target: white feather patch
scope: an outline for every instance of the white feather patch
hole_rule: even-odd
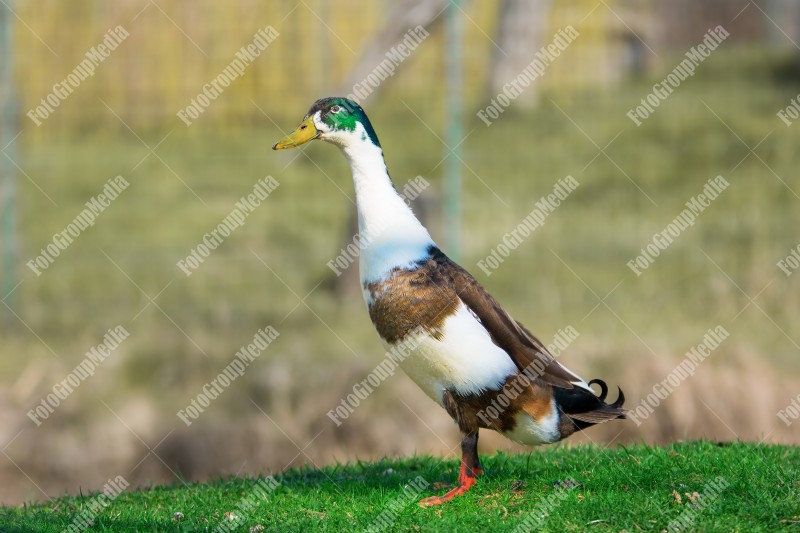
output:
[[[544,417],[538,420],[534,419],[524,411],[520,411],[515,418],[516,422],[514,428],[510,431],[502,433],[504,436],[516,442],[527,445],[536,445],[546,443],[551,443],[559,441],[561,437],[558,427],[558,421],[559,417],[554,399],[551,399],[551,411]]]
[[[478,394],[487,389],[497,390],[501,388],[507,377],[517,373],[517,368],[510,356],[502,349],[492,342],[490,335],[465,305],[461,301],[456,312],[445,319],[442,328],[440,341],[430,335],[424,339],[409,357],[404,360],[400,367],[433,399],[442,405],[442,396],[445,389],[453,390],[465,394]]]
[[[385,278],[393,268],[412,268],[416,262],[428,256],[428,249],[435,244],[428,231],[418,220],[404,198],[400,196],[393,186],[386,169],[382,150],[369,141],[362,125],[358,122],[354,132],[336,132],[341,138],[322,137],[331,142],[339,142],[350,164],[354,182],[358,215],[360,252],[360,275],[362,283],[378,281]]]

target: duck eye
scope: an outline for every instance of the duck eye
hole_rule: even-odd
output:
[[[330,112],[334,114],[336,114],[340,112],[341,108],[339,105],[335,105],[330,108]]]

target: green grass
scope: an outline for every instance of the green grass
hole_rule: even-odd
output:
[[[233,512],[242,519],[237,532],[260,524],[267,531],[303,531],[307,530],[352,531],[367,528],[393,500],[400,502],[389,531],[512,531],[530,516],[539,516],[545,508],[551,509],[535,529],[554,531],[660,531],[683,513],[693,514],[693,529],[701,531],[764,531],[800,529],[800,448],[735,442],[723,444],[701,441],[656,448],[640,445],[612,450],[591,446],[549,448],[522,455],[495,454],[482,458],[487,473],[470,493],[440,508],[421,508],[414,503],[421,497],[445,491],[437,484],[454,482],[458,463],[429,457],[420,457],[287,471],[277,476],[278,486],[264,498],[260,498],[249,513],[238,509],[258,479],[231,479],[202,484],[135,490],[131,487],[96,516],[91,531],[212,531],[227,520],[225,513]],[[46,504],[0,509],[2,531],[57,532],[68,526],[93,495],[65,497]],[[709,481],[721,479],[719,497],[710,492],[706,503],[695,506],[687,495],[702,494]],[[429,485],[419,496],[413,493],[413,482]],[[180,511],[183,520],[173,518]]]

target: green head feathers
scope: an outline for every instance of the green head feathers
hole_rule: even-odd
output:
[[[309,110],[300,126],[291,134],[274,145],[273,149],[280,149],[291,148],[317,138],[332,140],[337,132],[356,132],[359,123],[363,128],[361,140],[370,142],[377,147],[381,146],[376,134],[364,110],[355,101],[342,97],[328,97],[316,101]],[[319,121],[316,125],[315,120]]]

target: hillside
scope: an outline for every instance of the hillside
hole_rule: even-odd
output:
[[[797,530],[800,526],[800,448],[736,442],[722,443],[699,441],[660,447],[639,445],[611,450],[593,446],[551,447],[520,455],[494,454],[483,458],[487,474],[470,493],[444,507],[425,509],[415,504],[418,498],[443,491],[457,476],[457,462],[430,457],[420,457],[288,471],[273,478],[219,480],[212,483],[168,487],[128,488],[92,517],[91,507],[98,507],[98,494],[59,498],[49,504],[0,509],[0,524],[5,532],[57,532],[69,527],[80,513],[87,511],[94,531],[305,531],[309,530],[350,531],[373,528],[380,531],[621,531],[661,531],[681,524],[689,530],[714,531],[752,531]]]

